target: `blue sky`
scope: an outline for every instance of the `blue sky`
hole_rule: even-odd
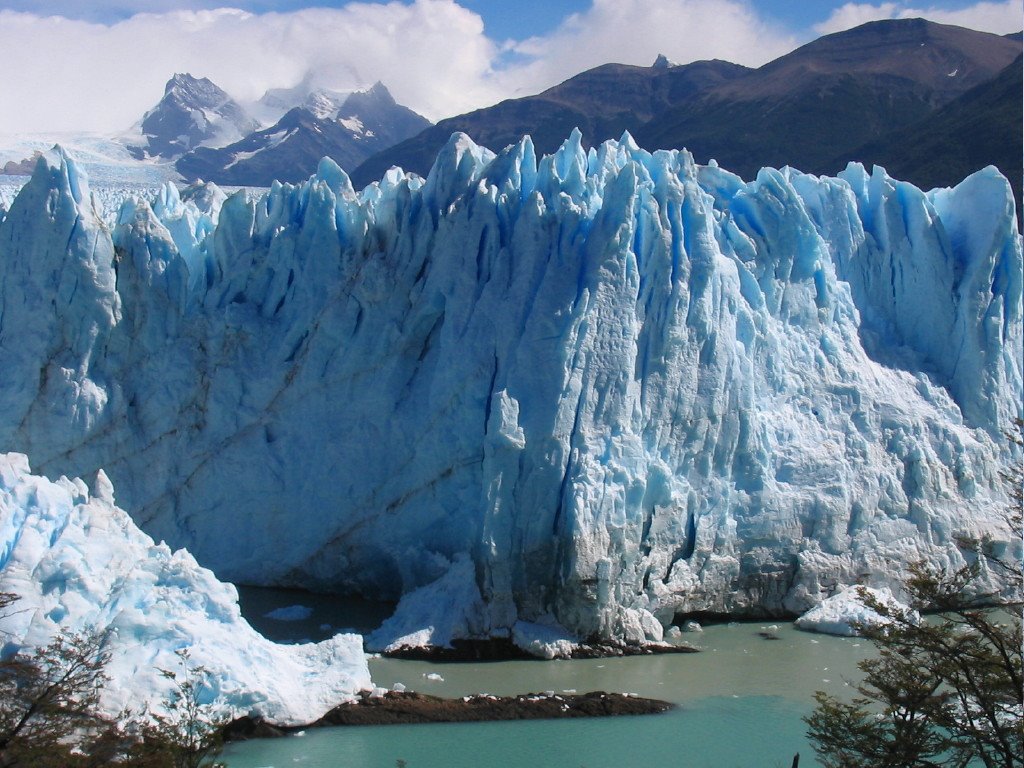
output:
[[[16,77],[0,78],[0,134],[84,130],[109,133],[128,129],[162,96],[164,82],[176,71],[208,77],[244,103],[256,101],[267,88],[291,87],[311,74],[317,86],[350,91],[383,80],[398,101],[435,120],[513,97],[536,93],[591,67],[610,62],[649,66],[661,52],[678,63],[715,58],[757,67],[819,36],[877,19],[916,16],[1000,34],[1020,31],[1024,0],[625,0],[394,0],[390,2],[323,0],[0,0],[0,31],[6,61],[17,62]]]
[[[0,10],[8,9],[44,15],[53,14],[66,17],[109,23],[125,19],[139,12],[161,12],[178,9],[208,9],[228,6],[256,12],[288,12],[311,7],[339,8],[349,3],[344,0],[0,0]],[[458,0],[460,5],[479,14],[483,18],[487,34],[497,40],[520,39],[550,32],[570,14],[586,11],[591,0]],[[850,0],[755,0],[749,3],[765,16],[797,31],[813,29],[814,25],[824,22],[834,11],[847,4]],[[932,0],[924,3],[896,2],[878,2],[876,6],[888,5],[953,11],[979,5],[965,0]]]

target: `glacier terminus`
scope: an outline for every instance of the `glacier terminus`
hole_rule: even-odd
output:
[[[329,159],[307,182],[227,197],[210,185],[181,195],[170,183],[153,199],[130,198],[113,217],[99,209],[84,173],[63,152],[48,153],[0,221],[0,450],[26,454],[34,471],[52,478],[109,476],[120,504],[149,536],[187,550],[222,579],[251,584],[296,586],[400,600],[396,614],[369,639],[371,647],[446,643],[455,638],[509,637],[548,656],[562,639],[655,642],[682,615],[701,612],[752,616],[800,614],[852,583],[895,588],[906,565],[919,559],[956,567],[976,556],[963,541],[988,539],[999,553],[1021,555],[1002,520],[1001,466],[1016,460],[1003,434],[1022,415],[1022,249],[1010,186],[991,166],[951,188],[926,192],[854,163],[835,178],[765,168],[751,182],[681,151],[646,152],[627,135],[586,152],[575,132],[554,155],[538,158],[528,137],[496,154],[454,134],[425,179],[394,169],[360,192]]]

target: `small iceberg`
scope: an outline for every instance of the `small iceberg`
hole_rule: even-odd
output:
[[[299,604],[278,608],[264,614],[264,618],[284,622],[294,622],[307,620],[312,616],[313,608]]]

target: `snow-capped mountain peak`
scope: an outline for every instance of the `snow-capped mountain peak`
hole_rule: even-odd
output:
[[[349,94],[325,89],[318,89],[309,93],[302,106],[320,119],[334,117]]]
[[[145,114],[141,124],[141,131],[145,144],[133,148],[137,156],[173,158],[199,146],[224,146],[259,128],[259,124],[230,96],[208,78],[197,78],[188,73],[177,73],[166,83],[163,97],[156,106]]]
[[[320,89],[308,92],[301,106],[292,107],[271,126],[221,149],[200,148],[181,158],[176,165],[179,172],[190,179],[201,178],[225,184],[265,186],[274,181],[301,181],[316,169],[321,158],[327,156],[344,168],[353,169],[374,153],[412,136],[430,125],[428,121],[395,101],[386,87],[380,81],[367,90],[347,94],[340,106],[336,106],[339,93]],[[290,89],[287,98],[297,98],[297,89]],[[285,103],[281,92],[274,92],[272,101],[279,98]]]
[[[164,95],[175,98],[179,103],[197,108],[217,108],[231,98],[208,78],[197,78],[188,73],[175,73],[165,85]]]
[[[339,90],[316,85],[316,75],[312,72],[308,72],[299,83],[291,87],[268,89],[261,98],[250,107],[251,111],[259,116],[267,126],[274,123],[282,118],[285,113],[296,107],[302,107],[318,118],[333,118],[352,91]]]

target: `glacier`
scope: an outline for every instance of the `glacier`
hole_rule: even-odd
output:
[[[298,725],[313,722],[333,707],[372,687],[360,636],[343,633],[317,644],[276,645],[261,636],[242,619],[234,586],[220,582],[184,550],[175,551],[140,532],[126,512],[115,505],[113,487],[104,473],[98,473],[91,489],[81,478],[50,480],[33,474],[24,454],[0,454],[0,588],[20,596],[0,619],[0,651],[5,655],[20,649],[35,650],[68,633],[99,633],[111,659],[104,669],[110,680],[101,691],[101,710],[116,718],[128,708],[135,712],[163,712],[174,684],[161,671],[185,672],[176,651],[188,649],[190,665],[207,670],[201,697],[227,719],[251,715],[282,724]]]
[[[750,182],[681,151],[646,152],[628,136],[585,152],[575,132],[554,155],[538,158],[528,137],[496,154],[454,134],[425,180],[395,169],[360,192],[330,159],[302,185],[276,184],[261,198],[207,189],[184,201],[174,187],[123,203],[111,228],[83,173],[64,152],[47,155],[0,223],[0,450],[22,452],[47,477],[109,474],[124,507],[149,535],[188,550],[222,579],[405,599],[376,644],[462,632],[481,637],[533,636],[649,642],[687,613],[800,614],[848,584],[895,587],[908,561],[958,566],[975,556],[961,540],[990,538],[1002,554],[1021,554],[998,514],[1006,498],[997,472],[1016,456],[1003,437],[1022,407],[1022,255],[1010,187],[994,168],[983,169],[952,189],[924,191],[853,163],[835,178],[765,168]]]

